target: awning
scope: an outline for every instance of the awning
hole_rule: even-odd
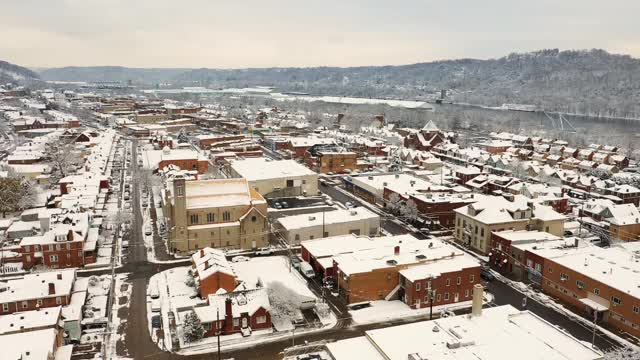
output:
[[[578,300],[590,308],[595,311],[601,312],[609,310],[609,307],[599,303],[589,298],[582,298]]]

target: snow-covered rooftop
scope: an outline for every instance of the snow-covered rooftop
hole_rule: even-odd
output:
[[[308,176],[317,175],[316,173],[293,160],[273,160],[262,157],[250,158],[232,160],[231,166],[235,172],[249,181],[266,180],[271,179],[288,178],[302,176]]]
[[[343,360],[360,358],[396,360],[417,359],[462,360],[511,360],[515,353],[520,360],[535,360],[539,359],[552,360],[596,360],[603,359],[602,355],[568,334],[529,311],[520,311],[509,305],[484,309],[480,316],[461,315],[432,321],[427,321],[367,331],[363,337],[330,343],[326,346],[335,360]]]

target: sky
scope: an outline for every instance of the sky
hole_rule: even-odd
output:
[[[256,67],[392,65],[460,58],[497,58],[513,52],[524,52],[547,48],[576,49],[602,48],[610,52],[640,57],[640,26],[637,21],[640,5],[638,0],[609,0],[605,2],[590,0],[368,0],[240,0],[0,0],[0,59],[24,66],[42,67],[116,65],[135,67],[237,68]]]

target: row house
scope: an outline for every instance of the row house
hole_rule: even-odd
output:
[[[640,336],[640,294],[636,285],[640,281],[638,264],[640,249],[640,243],[635,242],[604,248],[593,246],[561,246],[551,249],[545,247],[541,249],[530,247],[527,251],[527,263],[539,269],[541,287],[544,292],[564,303],[572,310],[592,319],[596,318],[598,323],[606,323],[610,326],[635,336]]]
[[[342,236],[304,241],[301,245],[302,256],[319,274],[336,278],[340,295],[347,303],[356,303],[366,301],[399,299],[414,309],[429,306],[431,301],[434,306],[449,304],[470,300],[468,292],[479,281],[480,265],[470,256],[454,247],[439,240],[419,240],[410,235],[401,235],[376,238],[348,235]]]
[[[527,264],[526,249],[532,247],[535,249],[552,244],[556,246],[565,241],[560,237],[546,232],[523,230],[505,230],[501,231],[492,232],[488,264],[495,270],[518,281],[530,281],[536,283],[540,283],[541,267],[535,268],[531,263]],[[537,271],[530,271],[530,267],[536,270]]]
[[[66,270],[61,270],[28,274],[0,281],[0,301],[0,315],[10,314],[21,311],[28,311],[68,305],[70,301],[73,287],[76,277],[76,269],[68,269]]]

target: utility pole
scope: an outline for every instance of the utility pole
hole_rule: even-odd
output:
[[[325,210],[323,210],[322,213],[322,238],[326,237],[325,236]]]
[[[428,290],[430,306],[429,320],[431,320],[433,319],[432,314],[433,316],[433,308],[434,292],[430,287]]]
[[[220,339],[220,335],[221,331],[219,328],[220,323],[219,314],[219,309],[217,309],[217,319],[216,323],[217,337],[217,348],[218,360],[221,360],[221,354]]]
[[[598,311],[594,309],[594,317],[593,326],[592,343],[592,348],[596,347],[595,346],[596,331],[596,327]]]

